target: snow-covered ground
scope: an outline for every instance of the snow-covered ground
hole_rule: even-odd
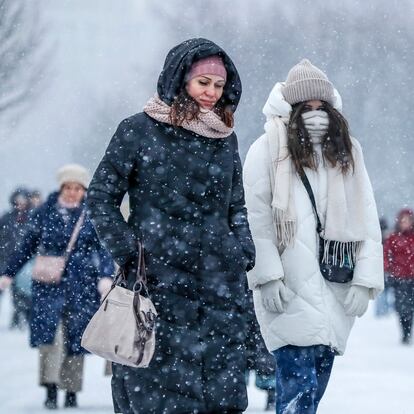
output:
[[[414,414],[414,346],[400,346],[397,321],[394,315],[379,319],[374,318],[372,308],[367,315],[357,322],[350,339],[346,355],[336,359],[332,377],[324,398],[320,405],[319,414]],[[0,304],[0,413],[21,414],[43,414],[50,411],[42,409],[44,397],[44,389],[37,386],[37,351],[29,348],[27,344],[27,333],[7,330],[10,317],[10,302],[8,294],[4,294]],[[104,361],[91,355],[86,359],[84,390],[79,396],[79,408],[69,410],[73,414],[112,414],[110,384],[110,378],[104,376]],[[264,414],[265,394],[249,385],[249,406],[247,414]]]

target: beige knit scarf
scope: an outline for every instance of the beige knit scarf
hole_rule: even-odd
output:
[[[228,138],[232,133],[234,128],[227,127],[218,115],[212,111],[201,111],[197,119],[183,122],[182,127],[199,135],[209,138]],[[156,93],[146,104],[142,110],[152,118],[160,122],[171,124],[170,114],[171,110],[171,107],[161,100]]]
[[[374,229],[378,226],[372,222],[374,216],[371,212],[376,206],[370,181],[365,168],[361,148],[358,142],[352,137],[355,168],[353,173],[343,175],[337,168],[328,168],[327,175],[328,184],[327,199],[327,207],[323,232],[323,239],[337,242],[339,249],[351,249],[354,257],[361,241],[377,238]],[[295,238],[297,226],[295,209],[301,206],[295,206],[293,195],[293,180],[297,179],[288,150],[286,119],[275,117],[266,121],[265,128],[268,139],[269,150],[272,165],[271,172],[272,194],[272,208],[274,223],[279,244],[284,247],[291,245]],[[323,221],[323,212],[319,212],[320,217]]]

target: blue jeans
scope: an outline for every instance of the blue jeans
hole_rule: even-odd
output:
[[[326,389],[330,376],[333,364],[335,353],[330,347],[322,345],[309,346],[303,347],[288,345],[273,352],[276,360],[276,414],[315,414],[319,403]]]

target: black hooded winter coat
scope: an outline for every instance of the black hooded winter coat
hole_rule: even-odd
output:
[[[99,236],[106,247],[121,266],[136,255],[136,239],[144,242],[149,292],[159,314],[156,334],[157,342],[155,354],[149,368],[135,369],[115,364],[112,383],[115,411],[127,414],[172,413],[241,412],[247,405],[245,382],[246,361],[244,348],[246,329],[245,313],[246,306],[245,271],[254,265],[254,247],[248,225],[242,183],[242,170],[235,133],[224,139],[207,138],[184,129],[155,121],[143,112],[122,121],[114,135],[89,187],[88,198],[89,210]],[[241,95],[241,83],[234,64],[221,48],[206,39],[191,39],[172,49],[168,55],[158,83],[158,94],[163,101],[170,105],[184,85],[184,77],[194,61],[212,55],[221,55],[225,64],[228,76],[223,96],[224,103],[236,108]],[[127,224],[123,219],[119,209],[123,196],[127,191],[130,199],[130,216]]]

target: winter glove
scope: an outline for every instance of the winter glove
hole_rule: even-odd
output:
[[[288,299],[287,290],[282,279],[277,280],[268,282],[260,286],[260,291],[263,305],[266,310],[270,312],[278,313],[282,313],[285,309],[285,304]]]
[[[2,291],[8,288],[12,283],[12,278],[6,275],[2,275],[4,276],[0,276],[0,291]]]
[[[103,299],[112,287],[113,279],[108,277],[103,277],[103,278],[99,280],[97,287],[99,293],[101,297],[101,299]]]
[[[349,289],[349,291],[344,302],[345,312],[348,316],[356,316],[361,317],[366,311],[368,307],[369,299],[369,288],[362,286],[356,285],[352,285]]]

